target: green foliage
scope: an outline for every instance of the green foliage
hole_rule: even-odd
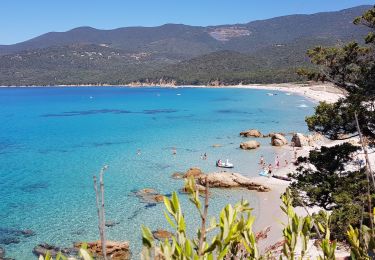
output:
[[[289,175],[297,182],[292,182],[290,186],[296,205],[318,206],[331,211],[331,221],[330,226],[333,237],[342,240],[346,240],[346,231],[350,225],[356,227],[360,226],[362,211],[362,207],[369,210],[365,201],[367,201],[367,194],[368,184],[364,168],[356,171],[350,171],[345,169],[345,164],[350,163],[353,155],[359,148],[345,142],[344,144],[331,147],[322,147],[320,151],[310,151],[309,157],[305,158],[300,157],[298,160],[301,164],[297,171]],[[369,223],[369,216],[365,213],[363,219],[364,223]],[[317,218],[323,220],[325,219],[318,215]]]
[[[69,259],[60,252],[56,255],[56,258],[52,258],[50,252],[47,252],[45,256],[44,257],[41,255],[39,256],[39,260],[67,260]],[[90,255],[87,250],[87,248],[83,247],[79,249],[79,259],[84,260],[93,260],[93,259]],[[72,260],[76,258],[74,258],[70,257],[71,258],[68,258]]]
[[[374,234],[375,230],[371,229],[365,225],[364,225],[359,228],[353,228],[351,225],[347,231],[348,241],[351,247],[351,259],[359,259],[363,260],[374,259],[375,255],[375,245]],[[375,207],[373,210],[373,216],[375,216]]]
[[[242,201],[233,206],[227,205],[223,208],[217,221],[215,217],[211,218],[209,226],[197,230],[195,238],[188,238],[186,231],[187,229],[183,213],[176,193],[174,193],[171,199],[165,198],[164,202],[166,209],[165,216],[168,222],[175,232],[171,239],[160,242],[155,241],[151,232],[147,227],[142,227],[142,238],[144,247],[142,257],[144,259],[152,259],[156,258],[163,259],[272,259],[272,252],[268,252],[264,255],[260,255],[257,244],[256,237],[252,229],[255,218],[251,213],[252,210],[246,201]],[[296,214],[293,208],[293,200],[290,192],[288,189],[282,197],[282,204],[281,208],[287,217],[287,223],[284,224],[283,235],[284,241],[282,252],[280,259],[303,259],[307,255],[308,243],[313,232],[312,231],[315,219],[309,216],[303,217]],[[323,253],[322,259],[334,259],[336,244],[330,242],[330,233],[328,225],[320,225],[320,229],[326,236],[322,241],[321,246]],[[190,200],[195,206],[203,222],[206,217],[199,196],[199,192],[195,187],[195,180],[192,178],[186,181],[186,187],[190,194]],[[211,242],[207,242],[205,235],[210,232],[214,233]],[[330,221],[329,215],[324,221]],[[204,243],[200,244],[202,235]],[[300,251],[296,249],[300,247]]]
[[[351,42],[341,47],[334,47],[326,48],[319,46],[308,51],[307,53],[312,63],[318,67],[318,71],[308,71],[303,69],[298,72],[313,80],[329,81],[348,92],[347,97],[342,99],[336,103],[330,105],[322,102],[317,108],[314,115],[306,119],[309,129],[322,133],[330,138],[335,139],[341,134],[352,134],[356,133],[354,114],[356,112],[358,116],[359,123],[365,136],[371,139],[375,139],[375,134],[373,130],[375,123],[375,113],[374,109],[375,95],[375,44],[374,40],[375,24],[375,6],[356,19],[353,23],[358,24],[365,25],[370,31],[365,38],[366,45],[362,46],[356,42]]]
[[[286,195],[282,196],[282,200],[283,204],[281,208],[288,217],[288,221],[283,230],[283,236],[285,240],[283,247],[283,254],[289,259],[295,259],[296,257],[295,251],[296,251],[297,242],[300,241],[302,246],[301,245],[301,249],[300,258],[303,259],[306,253],[308,243],[310,238],[311,230],[313,226],[313,219],[309,216],[301,217],[296,214],[293,209],[291,195],[289,188],[286,192]]]

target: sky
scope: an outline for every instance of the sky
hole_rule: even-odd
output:
[[[12,44],[30,39],[39,35],[52,31],[65,31],[82,26],[89,26],[100,29],[110,29],[131,26],[156,26],[168,23],[181,23],[189,25],[202,25],[200,26],[227,24],[242,23],[279,16],[293,14],[309,14],[319,12],[339,10],[365,4],[374,5],[375,1],[363,0],[0,0],[0,44]]]

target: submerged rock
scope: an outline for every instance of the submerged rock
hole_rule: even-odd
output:
[[[118,221],[109,221],[111,220],[105,222],[105,224],[106,227],[113,227],[121,223]]]
[[[277,133],[272,132],[270,133],[269,133],[265,135],[262,136],[266,138],[267,137],[271,137],[271,138],[277,134],[284,136],[286,136],[286,134],[281,132]]]
[[[168,231],[160,229],[159,229],[155,231],[152,231],[152,233],[155,239],[163,241],[166,239],[170,239],[172,237],[172,233]]]
[[[214,173],[200,176],[197,181],[201,185],[205,186],[207,181],[210,188],[236,188],[240,187],[249,189],[250,190],[256,190],[262,192],[266,192],[271,189],[261,184],[257,183],[246,177],[240,174],[236,173],[224,172]]]
[[[260,143],[254,140],[250,140],[252,141],[243,142],[240,144],[240,148],[243,149],[248,150],[255,149],[259,147],[260,147]]]
[[[184,173],[180,172],[174,172],[171,176],[171,178],[176,179],[182,179],[184,177]]]
[[[125,241],[106,241],[106,253],[110,258],[112,260],[127,260],[131,258],[131,253],[129,245],[129,242]],[[93,242],[87,242],[87,250],[96,257],[99,256],[103,256],[101,241],[95,241]],[[78,242],[74,244],[75,249],[76,248],[81,248],[83,242]]]
[[[142,189],[136,192],[135,193],[135,194],[142,202],[147,203],[159,203],[163,201],[164,199],[164,195],[159,194],[156,190],[147,188],[146,189]]]
[[[261,137],[263,136],[259,130],[255,129],[251,129],[246,131],[240,132],[240,136],[247,137]]]
[[[193,167],[191,168],[185,173],[183,177],[186,178],[192,177],[196,178],[203,174],[203,172],[201,171],[202,170],[196,167]]]
[[[22,235],[24,235],[26,237],[34,236],[35,234],[36,233],[32,230],[28,229],[24,230],[21,231]]]
[[[73,247],[71,248],[62,248],[52,245],[46,243],[42,243],[34,247],[33,252],[35,255],[39,257],[40,255],[44,256],[49,252],[52,257],[56,257],[56,256],[60,251],[62,255],[66,257],[78,256],[78,249]]]
[[[295,133],[293,136],[291,141],[295,147],[299,147],[308,146],[308,140],[303,134],[299,133]]]
[[[1,247],[0,248],[0,259],[4,258],[5,256],[5,249]]]

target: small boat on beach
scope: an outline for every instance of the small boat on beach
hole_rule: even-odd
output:
[[[226,162],[224,162],[219,159],[220,160],[216,161],[216,165],[217,167],[226,168],[234,168],[234,165],[232,163],[231,164],[227,158]]]

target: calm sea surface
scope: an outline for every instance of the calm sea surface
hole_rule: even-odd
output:
[[[214,160],[229,158],[235,165],[235,170],[247,176],[255,176],[258,171],[257,161],[262,153],[268,161],[273,162],[275,152],[282,151],[270,147],[268,138],[260,140],[262,147],[255,151],[243,151],[238,148],[243,139],[239,137],[239,131],[255,127],[262,132],[307,132],[304,117],[312,113],[314,104],[300,96],[288,95],[279,91],[274,97],[265,94],[269,91],[238,89],[203,89],[181,88],[177,89],[104,87],[92,88],[0,88],[0,246],[6,249],[8,257],[19,259],[34,259],[32,249],[37,243],[45,242],[61,246],[71,246],[74,241],[90,241],[98,239],[96,208],[92,177],[105,164],[110,165],[105,177],[106,216],[108,220],[119,222],[116,226],[107,229],[107,237],[112,240],[129,240],[136,260],[141,247],[141,223],[153,229],[168,227],[163,216],[163,204],[151,205],[142,203],[132,192],[144,188],[154,188],[162,194],[169,194],[184,185],[182,181],[170,179],[171,174],[176,171],[186,171],[189,167],[197,166],[206,171],[215,171]],[[210,205],[210,214],[216,214],[228,202],[234,203],[243,197],[249,200],[257,213],[258,203],[255,193],[242,190],[232,191],[222,191],[214,190]],[[192,232],[200,221],[191,214],[186,214]],[[186,195],[180,195],[185,212],[193,212],[193,208],[188,202]],[[27,237],[18,232],[27,229],[33,230],[36,235]],[[178,155],[172,156],[172,147],[176,147]],[[200,156],[206,152],[208,160],[201,160]],[[213,148],[212,144],[221,144],[221,148]],[[137,149],[141,149],[141,155],[136,155]]]

